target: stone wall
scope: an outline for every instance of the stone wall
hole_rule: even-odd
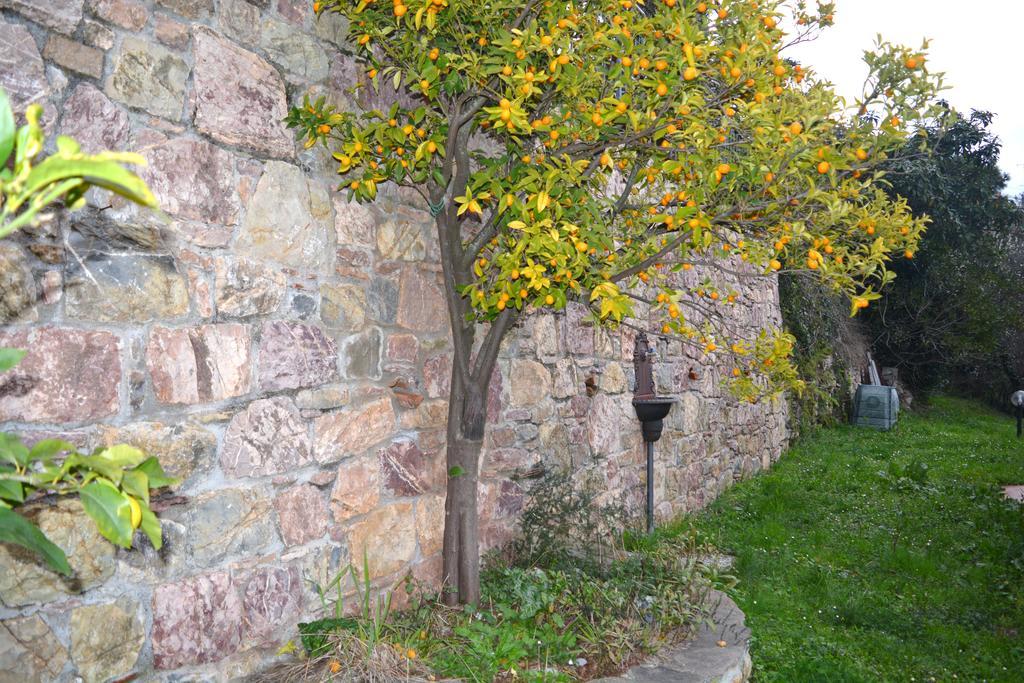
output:
[[[0,396],[1,427],[32,440],[59,433],[85,447],[127,441],[156,454],[183,483],[160,511],[166,542],[160,553],[144,545],[126,553],[103,541],[71,500],[33,513],[42,528],[67,550],[77,578],[64,582],[15,548],[0,545],[0,681],[101,679],[145,671],[145,680],[221,680],[259,668],[293,635],[296,621],[318,615],[322,607],[310,581],[325,583],[350,560],[367,555],[377,586],[388,587],[410,572],[427,581],[438,580],[445,474],[443,449],[450,357],[430,215],[409,196],[386,191],[374,206],[350,205],[336,193],[331,160],[322,150],[300,151],[280,119],[306,92],[325,92],[346,109],[373,103],[341,94],[359,73],[339,51],[340,21],[314,22],[307,0],[0,0],[0,81],[19,110],[33,100],[45,104],[47,130],[75,136],[87,150],[133,149],[149,159],[143,174],[161,201],[162,213],[142,211],[95,191],[89,208],[0,244],[0,345],[29,349],[16,373],[31,390]],[[643,472],[639,433],[629,402],[631,333],[594,330],[578,307],[526,320],[503,352],[488,404],[491,419],[481,482],[483,537],[489,548],[511,537],[525,491],[510,474],[540,461],[571,466],[638,506]],[[658,447],[656,490],[661,518],[701,507],[736,479],[771,463],[785,440],[785,405],[739,406],[720,389],[719,370],[677,348],[661,345],[660,388],[683,396]],[[742,290],[735,324],[754,327],[778,319],[777,293],[771,282]]]

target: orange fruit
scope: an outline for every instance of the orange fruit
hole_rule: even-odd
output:
[[[817,170],[819,174],[824,174],[828,173],[831,167],[827,161],[821,161],[817,166]]]

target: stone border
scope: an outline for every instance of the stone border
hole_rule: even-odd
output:
[[[644,683],[745,683],[750,679],[752,662],[749,652],[750,631],[745,624],[745,615],[725,593],[713,589],[709,596],[709,603],[714,606],[712,613],[712,626],[703,625],[695,638],[656,655],[649,661],[631,668],[621,676],[598,679],[595,683],[619,683],[623,682]],[[726,641],[726,647],[719,646],[719,641]]]

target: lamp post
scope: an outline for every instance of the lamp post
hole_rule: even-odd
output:
[[[646,452],[646,511],[647,533],[652,533],[654,529],[654,465],[654,445],[661,437],[663,429],[663,421],[679,398],[656,395],[653,378],[653,357],[656,353],[651,349],[646,333],[640,332],[636,338],[633,356],[636,382],[632,404],[640,421]]]

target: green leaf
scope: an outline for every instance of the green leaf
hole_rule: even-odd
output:
[[[94,472],[110,480],[114,485],[119,485],[124,474],[124,467],[108,460],[98,455],[91,456],[83,456],[78,459],[76,463],[78,467]]]
[[[11,501],[15,503],[20,503],[24,502],[24,485],[20,482],[0,479],[0,499]]]
[[[162,547],[162,529],[159,520],[149,507],[140,503],[142,517],[141,518],[140,528],[145,534],[155,549],[158,550]]]
[[[448,471],[448,476],[451,478],[455,478],[460,476],[464,473],[464,469],[460,466],[452,466]]]
[[[18,437],[12,434],[0,433],[0,460],[5,460],[11,464],[22,468],[27,465],[29,454],[29,450],[24,445]]]
[[[19,349],[0,347],[0,372],[6,371],[17,365],[27,353],[26,351]]]
[[[16,544],[40,555],[53,570],[68,576],[73,574],[63,550],[48,539],[37,527],[20,515],[9,509],[0,507],[0,541]]]
[[[99,157],[90,157],[70,159],[55,155],[47,158],[32,169],[25,181],[24,193],[33,195],[58,182],[79,177],[88,183],[114,192],[136,203],[151,207],[157,207],[157,202],[153,194],[141,179],[116,161]],[[142,157],[137,158],[142,162]]]
[[[145,473],[147,475],[150,488],[154,489],[177,484],[179,480],[166,475],[156,456],[151,456],[138,465],[135,470]]]
[[[143,472],[136,469],[124,472],[120,487],[126,492],[149,505],[149,477]]]
[[[113,464],[123,468],[134,467],[142,463],[146,458],[145,453],[141,450],[135,447],[124,444],[119,444],[107,448],[99,452],[96,457],[101,458]]]
[[[6,92],[0,87],[0,167],[5,166],[13,149],[15,134],[16,131],[14,118]],[[0,367],[0,371],[4,368]]]
[[[131,520],[131,508],[127,497],[118,491],[112,484],[99,481],[95,481],[83,487],[80,491],[80,497],[86,512],[94,521],[100,533],[113,543],[125,548],[131,547],[133,531]]]
[[[75,451],[76,449],[74,445],[66,441],[58,439],[43,439],[36,443],[29,452],[29,458],[36,460],[47,460],[59,453],[67,451]]]

